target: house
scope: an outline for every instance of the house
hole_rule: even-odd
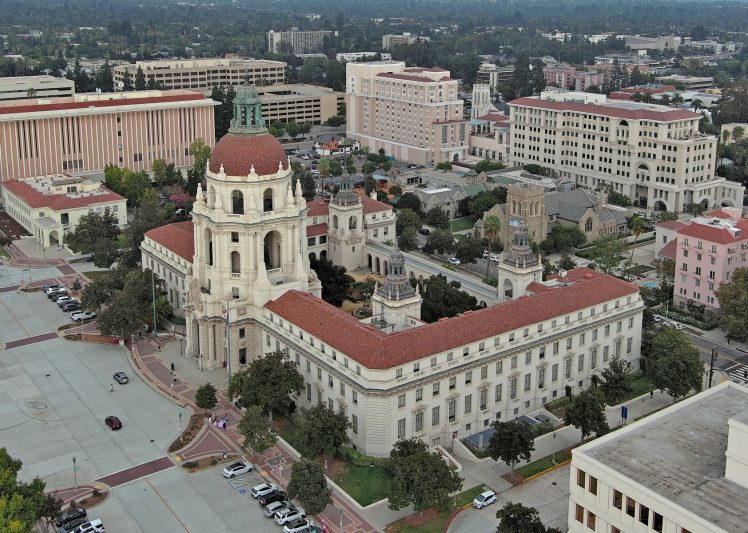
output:
[[[317,154],[321,156],[328,156],[333,155],[348,154],[358,150],[360,146],[359,142],[336,134],[321,134],[315,138],[314,147]]]

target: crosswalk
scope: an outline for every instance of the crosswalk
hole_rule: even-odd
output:
[[[723,369],[728,375],[731,381],[745,385],[748,384],[748,365],[740,363],[736,363],[730,367]]]

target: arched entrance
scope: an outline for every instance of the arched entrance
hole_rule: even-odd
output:
[[[241,270],[241,264],[240,255],[238,251],[233,251],[230,255],[231,270],[231,274],[240,274]]]
[[[320,253],[320,259],[326,259],[327,257],[327,252],[326,250],[322,250]]]
[[[265,235],[264,242],[264,262],[267,270],[277,269],[281,267],[281,249],[282,241],[280,233],[276,231],[271,231]]]
[[[735,207],[735,205],[732,200],[726,199],[721,202],[721,206],[724,207]]]
[[[367,265],[370,271],[371,271],[372,267],[372,258],[371,254],[367,254]]]
[[[49,234],[49,242],[50,246],[56,246],[60,244],[59,239],[59,234],[57,230],[51,230]]]
[[[380,269],[380,259],[378,256],[375,260],[375,273],[377,274],[381,274]]]
[[[513,285],[511,281],[509,280],[505,280],[503,285],[504,297],[507,299],[512,299],[513,297]]]
[[[232,214],[244,214],[244,202],[243,193],[238,190],[232,190]]]
[[[212,235],[210,229],[206,228],[204,234],[204,244],[206,256],[206,261],[207,265],[212,266],[213,264],[213,248]]]
[[[709,207],[709,200],[706,198],[705,198],[701,200],[700,204],[706,211]]]
[[[660,200],[656,200],[653,205],[653,209],[656,211],[667,211],[667,207],[665,203]]]
[[[316,253],[314,252],[310,252],[308,256],[310,261],[313,262],[317,261],[316,260]]]
[[[459,154],[454,154],[453,158],[453,162],[458,162],[459,160]]]

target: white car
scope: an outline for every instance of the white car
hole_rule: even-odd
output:
[[[476,497],[473,501],[473,507],[477,509],[481,509],[491,504],[496,503],[496,493],[490,490],[487,490]]]
[[[95,312],[81,311],[76,311],[71,313],[71,319],[74,321],[80,322],[84,320],[95,318],[97,316]]]
[[[685,326],[682,324],[674,322],[673,324],[674,324],[676,330],[683,330]]]
[[[311,527],[311,522],[305,519],[298,519],[293,521],[286,524],[283,529],[283,533],[300,533],[307,532],[310,525]]]
[[[104,533],[105,529],[100,519],[96,519],[89,522],[82,524],[74,529],[72,533]]]
[[[656,322],[660,322],[662,319],[663,318],[659,315],[654,315],[653,319],[655,323]]]
[[[482,257],[485,258],[489,258],[489,254],[488,250],[484,250],[482,254]]]
[[[451,257],[447,259],[449,263],[455,265],[460,265],[460,261],[458,258],[454,257]]]
[[[68,295],[64,295],[56,299],[55,302],[59,305],[57,306],[61,306],[66,302],[72,300],[72,297]]]
[[[298,508],[290,504],[286,509],[281,510],[276,513],[275,518],[275,522],[279,525],[284,525],[299,519],[305,518],[305,512],[302,508]]]
[[[262,483],[262,484],[254,486],[251,490],[252,497],[257,498],[264,495],[274,491],[279,490],[275,484],[271,483]]]
[[[255,468],[252,464],[245,461],[240,461],[231,464],[224,468],[223,473],[224,478],[230,478],[247,473],[253,470]]]
[[[500,256],[501,255],[492,253],[489,257],[489,260],[493,262],[499,262],[500,260]]]
[[[269,503],[264,509],[264,515],[267,517],[271,517],[275,515],[275,514],[283,509],[286,509],[289,505],[289,501],[277,501]]]

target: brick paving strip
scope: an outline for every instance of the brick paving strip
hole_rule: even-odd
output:
[[[169,456],[165,456],[160,458],[127,468],[121,471],[110,474],[95,480],[96,482],[103,483],[113,488],[164,470],[171,468],[176,466]]]

